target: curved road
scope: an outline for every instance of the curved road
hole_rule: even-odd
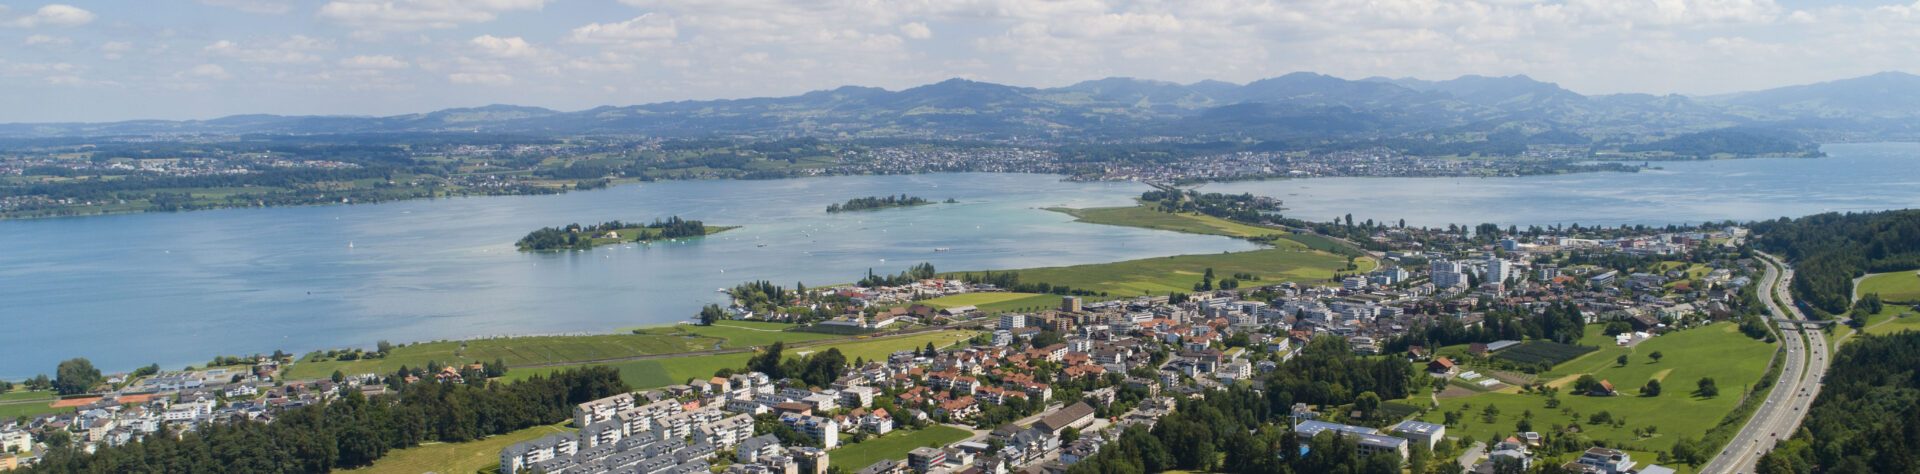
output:
[[[1717,456],[1700,470],[1705,474],[1753,473],[1757,459],[1778,442],[1792,435],[1806,416],[1811,403],[1818,394],[1821,382],[1831,361],[1830,350],[1821,331],[1804,329],[1799,323],[1778,323],[1788,355],[1779,380],[1763,404],[1748,422]],[[1769,266],[1758,290],[1764,303],[1776,319],[1807,320],[1795,305],[1785,282],[1791,281],[1793,270],[1780,270],[1785,267],[1776,257],[1762,253],[1758,253]],[[1775,298],[1766,295],[1773,295],[1790,306],[1783,309],[1776,304]]]

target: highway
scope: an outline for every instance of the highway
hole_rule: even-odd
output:
[[[1730,442],[1699,472],[1707,474],[1751,473],[1760,457],[1779,441],[1791,437],[1805,417],[1812,402],[1817,396],[1831,359],[1829,348],[1822,333],[1797,323],[1777,322],[1788,355],[1779,380],[1764,403]],[[1775,257],[1760,252],[1761,257],[1769,264],[1758,289],[1761,298],[1775,318],[1790,320],[1807,320],[1794,303],[1786,282],[1791,281],[1793,273]],[[1789,306],[1781,309],[1775,299],[1766,295],[1773,295]]]

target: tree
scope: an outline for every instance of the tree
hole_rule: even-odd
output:
[[[1363,392],[1355,398],[1354,408],[1363,413],[1364,419],[1372,419],[1381,404],[1381,398],[1372,391]]]
[[[698,316],[702,326],[712,326],[717,321],[725,319],[726,312],[716,304],[707,304],[700,312]]]
[[[85,393],[102,380],[102,373],[92,365],[90,361],[84,358],[76,358],[59,363],[56,372],[56,377],[52,384],[59,394],[64,395]]]
[[[1573,387],[1576,392],[1591,392],[1600,386],[1598,379],[1589,374],[1583,374],[1574,382]]]
[[[1068,427],[1063,429],[1060,436],[1062,444],[1070,443],[1080,438],[1081,432],[1076,428],[1072,427]]]
[[[1661,390],[1661,385],[1658,379],[1654,379],[1648,381],[1644,388],[1642,389],[1641,394],[1644,397],[1653,397],[1658,396]]]
[[[1658,351],[1654,351],[1648,355],[1656,363],[1660,361],[1664,356],[1662,352]]]
[[[345,382],[345,374],[339,370],[335,370],[331,375],[331,379],[334,383],[339,384]]]
[[[1616,361],[1619,366],[1624,366],[1628,364],[1629,360],[1628,356],[1624,354],[1617,357]]]
[[[1719,393],[1714,379],[1710,377],[1702,377],[1697,383],[1696,395],[1707,398],[1716,397]]]

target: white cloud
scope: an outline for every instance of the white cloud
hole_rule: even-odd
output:
[[[49,4],[38,9],[35,13],[8,21],[6,24],[10,26],[29,28],[41,26],[72,27],[84,25],[93,21],[98,16],[91,12],[74,6],[60,4]]]
[[[429,29],[450,29],[464,24],[487,22],[496,19],[500,13],[521,10],[538,10],[551,0],[337,0],[323,5],[316,15],[322,20],[364,32],[415,31]]]
[[[341,66],[358,69],[397,69],[409,67],[407,62],[385,55],[360,55],[342,59],[337,63]]]
[[[677,26],[673,19],[664,15],[648,13],[624,22],[602,24],[594,23],[573,29],[569,38],[571,42],[593,44],[607,44],[672,39],[678,35]]]
[[[186,71],[186,75],[194,77],[217,79],[225,79],[231,77],[222,66],[215,64],[200,64]]]
[[[471,45],[488,55],[503,58],[531,58],[539,55],[543,52],[520,37],[497,37],[490,35],[481,35],[469,41]]]
[[[249,13],[277,15],[286,13],[292,10],[293,6],[290,2],[278,0],[198,0],[202,5],[230,8]]]
[[[907,37],[913,39],[927,39],[932,36],[932,32],[924,22],[912,22],[901,25],[898,29]]]
[[[34,34],[27,37],[22,43],[27,46],[54,47],[64,47],[72,45],[72,40],[68,38],[37,34]]]
[[[302,35],[294,35],[282,40],[268,44],[260,44],[266,42],[253,42],[253,44],[243,44],[228,40],[220,40],[203,48],[204,52],[245,62],[260,63],[310,63],[319,61],[323,58],[311,52],[329,50],[333,49],[333,41],[329,39],[314,38]]]
[[[132,51],[135,48],[131,42],[121,41],[103,43],[99,48],[102,53],[102,57],[109,60],[117,60],[122,58],[125,53]]]
[[[448,79],[452,82],[458,84],[501,85],[509,85],[514,82],[514,78],[510,75],[499,73],[453,73],[448,75]]]

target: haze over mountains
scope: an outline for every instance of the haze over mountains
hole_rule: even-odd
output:
[[[25,138],[169,135],[316,134],[474,132],[543,136],[615,134],[675,137],[795,136],[1093,140],[1165,136],[1274,140],[1468,135],[1515,127],[1531,131],[1567,131],[1591,137],[1655,137],[1734,127],[1792,131],[1816,141],[1900,140],[1920,135],[1920,77],[1895,71],[1850,79],[1743,93],[1700,97],[1639,94],[1583,95],[1523,76],[1498,77],[1466,76],[1444,81],[1377,77],[1354,80],[1303,72],[1238,85],[1216,81],[1181,84],[1125,78],[1098,79],[1058,88],[1028,88],[956,79],[898,91],[850,86],[786,97],[660,103],[565,112],[536,107],[497,105],[382,117],[242,115],[202,121],[134,121],[97,123],[0,124],[0,137]]]

